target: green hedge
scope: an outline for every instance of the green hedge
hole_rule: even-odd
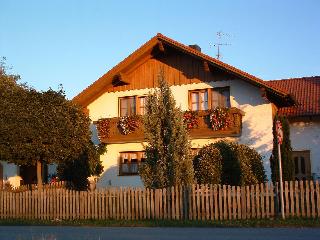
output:
[[[204,146],[194,158],[194,164],[196,179],[198,183],[203,183],[214,184],[219,183],[227,185],[248,185],[260,183],[266,181],[266,178],[262,162],[262,158],[256,150],[245,145],[226,141],[219,141],[205,146]]]
[[[222,166],[222,157],[219,150],[211,144],[210,144],[200,150],[198,154],[195,157],[193,162],[194,166],[194,170],[196,179],[197,179],[197,183],[202,184],[208,183],[215,184],[220,184],[221,182]]]

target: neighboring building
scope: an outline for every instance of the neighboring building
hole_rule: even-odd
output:
[[[263,157],[264,166],[268,177],[270,178],[270,171],[269,160],[273,146],[273,137],[272,132],[273,118],[278,108],[294,105],[294,101],[288,93],[260,79],[202,53],[197,45],[186,46],[160,34],[158,34],[105,74],[73,99],[82,106],[94,122],[105,118],[109,127],[109,136],[100,138],[101,141],[108,144],[107,153],[101,157],[105,170],[97,186],[141,186],[142,182],[138,174],[138,167],[144,160],[144,144],[143,125],[132,133],[127,135],[122,134],[117,125],[120,118],[127,115],[140,114],[144,113],[145,96],[157,86],[157,76],[162,68],[166,79],[170,86],[178,106],[183,110],[192,110],[199,111],[200,118],[199,127],[190,131],[192,148],[198,148],[221,139],[227,139],[237,141],[255,148]],[[215,131],[210,128],[206,121],[207,110],[218,106],[230,108],[231,125],[228,129]],[[100,141],[95,137],[96,142]]]
[[[22,184],[33,184],[37,182],[36,175],[36,167],[34,166],[18,166],[15,164],[2,161],[0,161],[0,190],[4,183],[4,182],[8,181],[11,185],[13,187],[17,187],[21,185]],[[44,165],[43,168],[43,182],[48,182],[49,179],[50,181],[50,176],[56,175],[56,166],[55,164],[51,164],[49,165]]]
[[[295,173],[297,179],[320,179],[320,76],[315,77],[294,78],[267,82],[269,85],[283,90],[289,92],[293,95],[297,102],[296,106],[287,107],[279,109],[279,114],[287,116],[290,123],[290,135],[293,152],[293,159],[295,163]]]

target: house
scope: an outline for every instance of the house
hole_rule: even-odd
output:
[[[144,160],[144,143],[143,125],[141,125],[131,133],[125,134],[119,127],[119,122],[122,117],[129,115],[144,114],[145,96],[157,86],[157,77],[161,68],[174,96],[177,104],[182,110],[189,110],[198,111],[199,117],[199,126],[190,131],[190,135],[192,148],[196,149],[221,139],[237,141],[255,148],[263,157],[263,161],[267,176],[270,178],[271,173],[269,161],[273,146],[273,137],[272,132],[273,118],[278,109],[293,106],[295,102],[290,93],[276,85],[270,84],[254,76],[202,53],[200,47],[196,45],[184,45],[159,33],[75,97],[74,101],[80,104],[98,127],[98,132],[94,125],[92,127],[96,142],[100,141],[108,144],[107,153],[101,156],[105,171],[99,181],[97,186],[143,186],[138,173],[138,167]],[[229,115],[231,119],[231,125],[226,129],[214,130],[208,125],[206,120],[207,110],[218,106],[230,108]]]
[[[295,163],[295,169],[296,179],[320,179],[320,76],[308,77],[287,79],[272,81],[268,81],[269,85],[291,93],[298,103],[294,106],[279,108],[279,114],[287,116],[290,124],[290,138],[293,151],[293,159]]]

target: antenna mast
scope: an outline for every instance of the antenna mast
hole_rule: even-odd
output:
[[[217,43],[214,44],[215,47],[217,47],[217,52],[216,56],[218,60],[221,59],[222,56],[220,52],[220,46],[227,46],[232,44],[227,43],[223,43],[221,42],[222,38],[222,37],[227,36],[229,37],[229,35],[225,33],[224,33],[221,31],[220,31],[216,33],[217,37]]]

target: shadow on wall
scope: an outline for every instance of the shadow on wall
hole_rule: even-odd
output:
[[[242,122],[242,135],[247,137],[243,141],[242,139],[241,143],[255,148],[259,153],[263,155],[267,153],[272,150],[272,145],[273,143],[271,138],[271,143],[269,142],[264,142],[263,140],[265,136],[265,132],[270,130],[272,134],[272,129],[257,129],[253,123],[252,122],[253,115],[249,118],[245,119],[246,120]]]
[[[119,168],[116,166],[112,166],[109,168],[105,170],[102,174],[99,179],[97,183],[97,188],[116,187],[124,186],[129,187],[143,187],[143,184],[139,175],[129,176],[119,176]]]
[[[250,115],[245,118],[242,124],[243,125],[242,130],[242,136],[246,136],[240,139],[240,143],[247,145],[255,149],[261,155],[266,175],[269,180],[271,177],[271,173],[270,162],[269,160],[272,152],[273,146],[273,142],[272,125],[268,124],[264,124],[264,121],[260,122],[253,118],[257,117],[254,115]]]

